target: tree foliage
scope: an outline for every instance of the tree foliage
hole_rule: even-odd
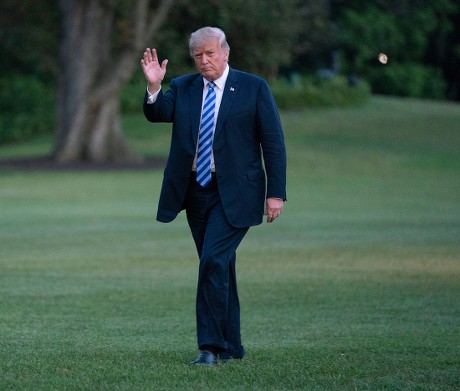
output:
[[[355,73],[369,80],[375,92],[408,96],[441,98],[447,95],[447,84],[445,80],[451,78],[448,70],[452,62],[459,64],[459,57],[447,58],[447,47],[460,45],[450,41],[450,37],[459,33],[454,21],[460,10],[458,3],[453,0],[439,0],[434,1],[424,0],[379,0],[363,4],[356,1],[349,2],[347,7],[339,1],[337,19],[339,27],[339,47],[342,52],[345,72]],[[383,70],[376,58],[381,52],[386,54],[390,60]]]
[[[135,74],[136,91],[141,91],[144,83],[138,62],[145,46],[156,47],[161,58],[169,58],[167,78],[195,70],[187,49],[187,40],[191,32],[205,25],[220,26],[226,33],[231,48],[230,63],[237,68],[258,74],[272,81],[282,74],[312,75],[322,68],[330,68],[334,74],[355,75],[369,81],[374,92],[407,96],[460,99],[460,3],[455,0],[378,0],[367,2],[356,0],[212,0],[205,2],[194,2],[190,0],[3,0],[0,16],[0,86],[0,143],[56,128],[55,156],[59,159],[112,159],[129,156],[119,121],[119,95],[124,84]],[[167,2],[170,8],[167,23],[162,24],[156,13]],[[389,60],[385,66],[376,60],[380,52],[387,53]],[[139,100],[137,92],[135,97],[125,98],[131,101]],[[55,96],[57,101],[56,110],[52,102]],[[27,94],[33,90],[34,98]]]
[[[0,15],[0,46],[1,50],[0,63],[1,77],[5,78],[11,75],[24,74],[31,75],[44,81],[51,82],[56,74],[57,70],[57,57],[60,27],[60,16],[54,0],[43,0],[39,1],[31,0],[3,0]]]
[[[3,0],[0,16],[0,143],[10,142],[53,130],[55,122],[54,113],[54,81],[57,71],[57,52],[59,33],[59,14],[53,0],[36,1],[32,0]]]
[[[231,49],[230,56],[230,63],[235,67],[256,73],[266,78],[271,79],[275,78],[282,66],[288,66],[293,61],[295,40],[302,30],[305,21],[299,12],[299,8],[306,7],[303,3],[311,3],[298,0],[217,0],[206,2],[192,2],[188,0],[177,0],[170,15],[168,25],[174,28],[166,28],[157,35],[151,44],[157,48],[161,57],[169,58],[168,71],[168,76],[194,71],[193,65],[189,57],[187,43],[190,33],[200,27],[208,25],[220,27],[225,31]]]

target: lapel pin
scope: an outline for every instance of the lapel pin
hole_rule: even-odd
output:
[[[235,91],[234,87],[230,87],[230,91],[233,92]]]

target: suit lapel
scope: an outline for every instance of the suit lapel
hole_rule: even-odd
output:
[[[192,84],[189,90],[190,118],[192,137],[195,149],[197,141],[200,123],[201,109],[203,93],[203,79],[199,74],[196,80]]]
[[[238,79],[235,71],[230,68],[226,83],[224,88],[223,95],[221,103],[219,110],[218,115],[214,137],[214,140],[220,132],[234,100],[238,92]]]

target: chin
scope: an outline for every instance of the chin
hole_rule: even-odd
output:
[[[215,78],[215,74],[212,72],[201,72],[202,76],[209,80],[214,80]]]

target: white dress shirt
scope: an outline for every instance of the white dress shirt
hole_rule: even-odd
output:
[[[213,132],[214,133],[217,121],[217,117],[221,103],[223,95],[225,84],[228,76],[229,70],[228,64],[222,75],[219,79],[214,80],[215,85],[216,83],[216,88],[214,88],[216,94],[215,109],[214,123]],[[161,89],[161,86],[158,91],[152,94],[147,88],[148,97],[147,104],[153,104],[156,100]],[[207,79],[203,78],[203,84],[202,105],[203,105],[208,89],[207,83],[209,82]],[[215,169],[214,158],[212,153],[211,160],[211,169],[214,173]],[[196,153],[195,158],[193,162],[192,169],[194,171],[196,171]],[[198,139],[197,146],[198,146],[199,141]]]

